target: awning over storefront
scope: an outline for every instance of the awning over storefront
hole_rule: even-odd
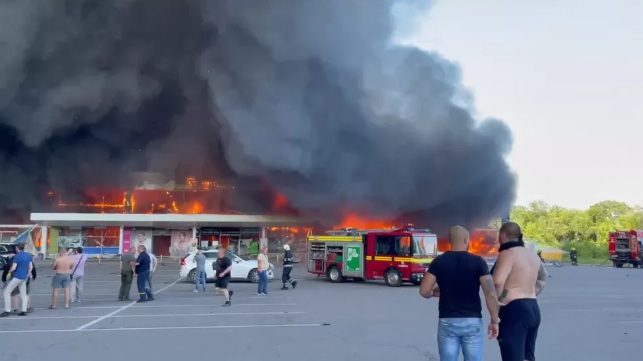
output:
[[[139,227],[168,228],[207,227],[280,227],[312,224],[311,220],[282,216],[252,215],[200,214],[105,214],[79,213],[31,213],[31,221],[46,226],[71,227],[111,227],[116,226]]]

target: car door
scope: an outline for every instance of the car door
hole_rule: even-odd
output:
[[[231,277],[235,279],[241,279],[246,278],[250,270],[248,267],[247,262],[242,260],[242,259],[231,253],[227,255],[231,260],[232,262]]]

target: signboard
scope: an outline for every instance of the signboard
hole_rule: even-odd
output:
[[[346,247],[346,253],[345,272],[361,272],[361,246],[356,246],[351,245]]]

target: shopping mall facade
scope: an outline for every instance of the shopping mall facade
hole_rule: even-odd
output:
[[[31,213],[31,225],[0,225],[0,237],[3,242],[10,242],[18,235],[26,230],[31,230],[31,239],[38,253],[45,257],[56,254],[61,247],[68,248],[83,247],[86,255],[105,256],[121,254],[132,246],[144,245],[157,256],[181,257],[198,247],[206,247],[221,246],[241,255],[256,254],[261,245],[265,245],[274,250],[278,249],[284,242],[296,242],[295,235],[302,232],[296,227],[305,225],[302,220],[284,216],[224,214],[120,214],[98,213]]]

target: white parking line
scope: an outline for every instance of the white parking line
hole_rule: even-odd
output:
[[[136,304],[136,301],[134,301],[104,316],[98,318],[77,328],[76,330],[82,330],[106,319],[117,314],[122,311]],[[155,295],[173,286],[182,279],[179,278],[172,283],[154,292],[154,296]]]
[[[80,332],[94,332],[101,331],[105,332],[134,331],[176,330],[214,329],[235,329],[258,328],[273,328],[304,327],[311,327],[328,326],[331,324],[319,323],[308,323],[304,324],[270,324],[264,325],[260,324],[250,325],[233,325],[211,326],[179,326],[157,327],[116,328],[106,328],[102,329],[98,328],[90,329],[86,328],[82,329],[57,329],[19,330],[0,330],[0,334],[9,334],[13,333],[17,334],[26,333],[57,333]]]
[[[268,315],[281,315],[304,314],[307,312],[294,312],[282,311],[280,312],[258,312],[236,313],[204,313],[192,314],[188,313],[180,314],[145,314],[123,315],[114,315],[106,318],[154,318],[177,317],[184,317],[197,316],[201,317],[238,316],[247,316],[251,315],[255,316]],[[89,316],[80,316],[73,315],[69,316],[62,316],[40,317],[39,316],[33,317],[14,317],[7,320],[32,320],[37,319],[41,320],[54,319],[78,319],[93,318],[100,317],[95,315]]]
[[[147,304],[138,306],[135,308],[181,308],[204,307],[221,307],[217,304],[190,304],[188,305],[184,304],[178,305],[174,304],[168,305],[162,305],[158,304],[152,305]],[[264,303],[251,303],[239,304],[233,303],[232,308],[242,306],[242,307],[261,306],[263,307],[268,306],[296,306],[296,303],[272,303],[268,304]],[[74,309],[105,309],[122,308],[125,306],[82,306],[78,307],[74,307]]]

